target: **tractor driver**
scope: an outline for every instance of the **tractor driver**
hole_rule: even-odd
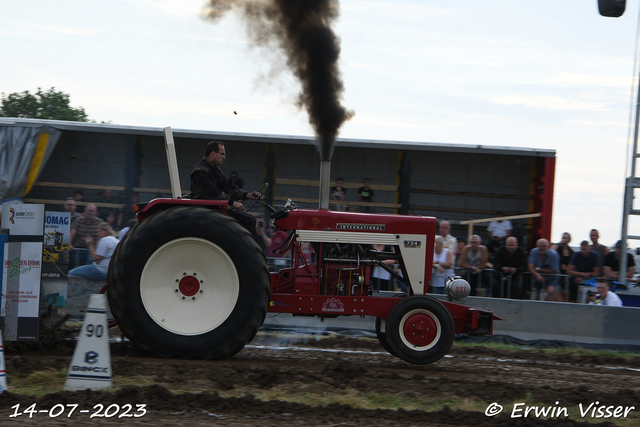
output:
[[[243,204],[237,200],[254,199],[259,199],[263,196],[257,191],[249,193],[239,188],[225,177],[220,167],[223,163],[226,157],[226,151],[223,143],[218,141],[211,141],[206,146],[205,155],[195,166],[190,176],[191,180],[191,191],[190,198],[194,199],[227,200],[229,205],[228,214],[239,222],[257,238],[256,225],[256,221],[255,217],[247,213],[243,212],[244,208]]]

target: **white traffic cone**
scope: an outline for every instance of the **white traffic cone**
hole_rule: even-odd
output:
[[[5,367],[4,352],[2,336],[2,332],[0,330],[0,393],[4,392],[7,388],[7,384]]]
[[[68,391],[89,389],[96,390],[112,387],[109,338],[106,310],[106,296],[102,294],[92,294],[88,306],[63,390],[70,390]]]

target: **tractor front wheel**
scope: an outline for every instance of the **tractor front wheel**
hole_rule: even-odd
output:
[[[410,363],[417,364],[427,364],[435,362],[444,356],[452,345],[455,333],[454,321],[450,313],[442,303],[428,296],[412,296],[402,300],[390,311],[386,324],[386,338],[391,349],[390,353]]]

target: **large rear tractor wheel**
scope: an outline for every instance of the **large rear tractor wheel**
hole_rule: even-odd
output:
[[[252,340],[265,318],[269,299],[269,275],[264,255],[250,233],[234,219],[219,212],[199,207],[176,207],[154,214],[129,231],[113,253],[108,275],[108,296],[110,308],[122,332],[136,345],[164,356],[212,359],[221,359],[233,356]]]
[[[404,299],[395,306],[389,314],[386,324],[386,338],[391,349],[390,353],[410,363],[417,364],[427,364],[435,362],[444,356],[449,350],[453,342],[455,331],[454,321],[450,313],[444,305],[431,297],[423,296],[413,296]]]

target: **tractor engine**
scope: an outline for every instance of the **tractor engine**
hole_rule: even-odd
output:
[[[398,254],[391,252],[380,252],[374,251],[361,244],[345,244],[318,242],[299,242],[295,240],[284,244],[290,244],[289,249],[284,252],[292,251],[292,267],[280,270],[276,278],[272,279],[272,288],[275,293],[308,294],[344,296],[371,296],[376,290],[371,275],[373,268],[377,265],[391,273],[393,277],[403,281],[402,275],[397,273],[399,264],[392,268],[382,261],[389,259],[399,259]]]
[[[435,235],[435,218],[414,217],[408,221],[406,217],[338,212],[322,210],[294,210],[288,211],[287,216],[276,220],[275,225],[278,229],[290,232],[289,236],[276,250],[276,255],[287,256],[291,261],[291,267],[280,270],[277,275],[272,273],[272,294],[351,296],[371,296],[381,291],[395,289],[379,289],[371,274],[376,268],[387,272],[397,289],[411,289],[411,293],[423,294],[430,277],[433,254],[433,239]]]

